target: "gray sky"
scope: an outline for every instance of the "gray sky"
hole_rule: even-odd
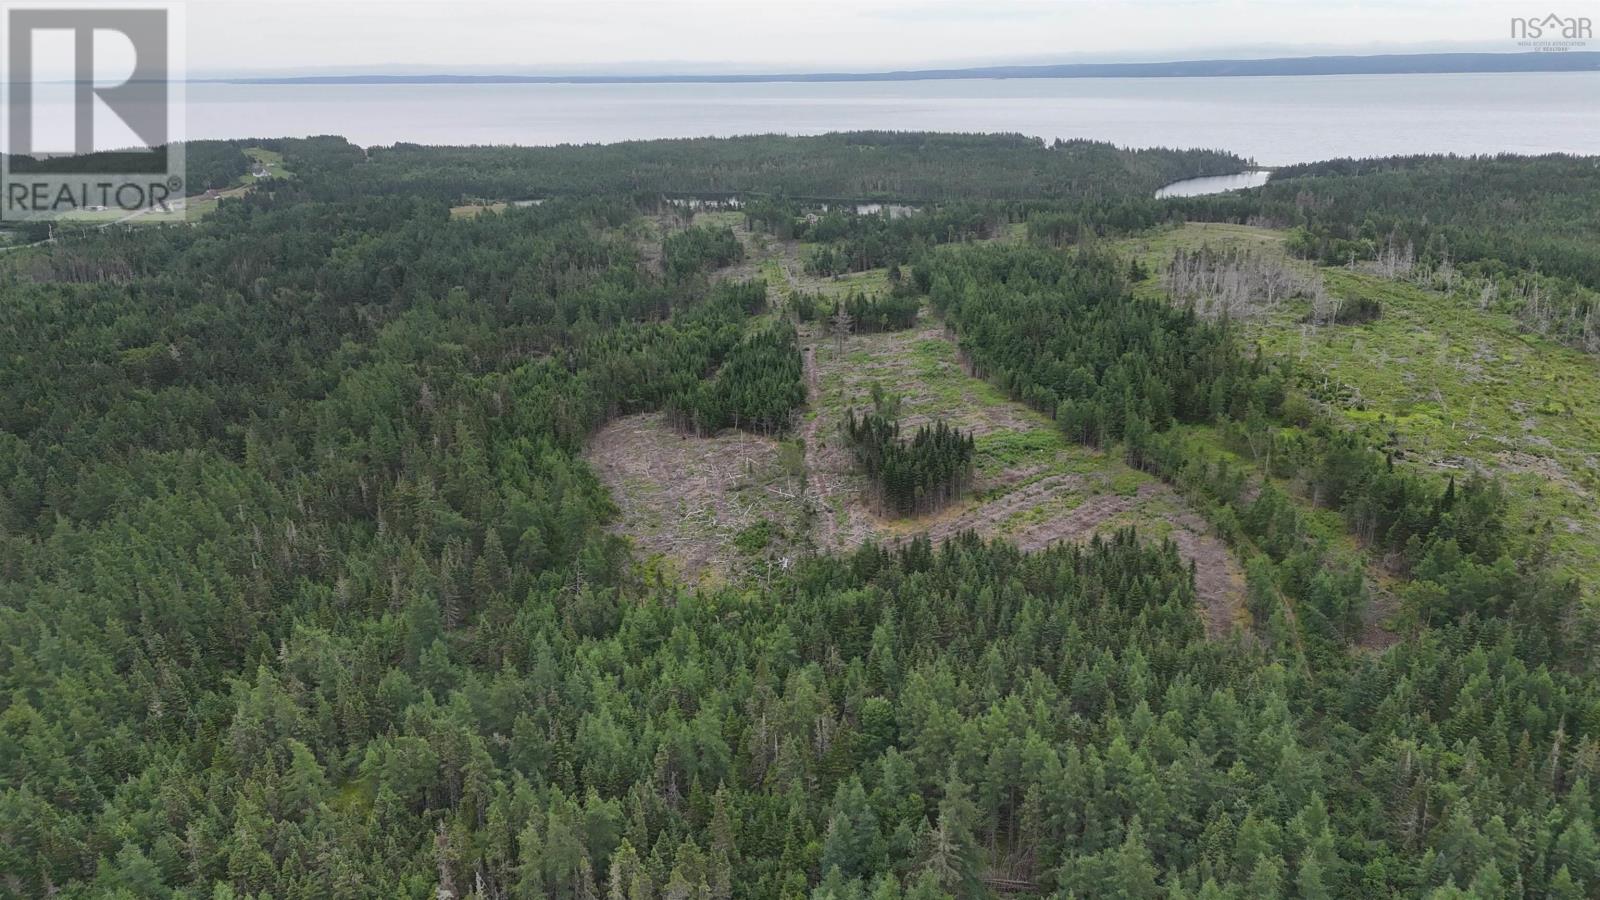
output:
[[[1051,0],[529,0],[250,0],[190,0],[187,6],[190,75],[306,71],[507,71],[553,73],[877,70],[934,65],[1010,62],[1103,61],[1460,49],[1510,50],[1509,17],[1535,14],[1592,15],[1595,2],[1499,0]]]

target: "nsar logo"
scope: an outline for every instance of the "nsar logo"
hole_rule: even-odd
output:
[[[1592,20],[1587,17],[1566,17],[1553,13],[1543,17],[1515,17],[1511,19],[1511,38],[1526,47],[1537,50],[1560,51],[1581,47],[1593,36]]]

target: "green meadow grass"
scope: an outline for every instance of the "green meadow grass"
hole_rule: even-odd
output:
[[[1401,449],[1405,463],[1441,478],[1478,471],[1498,477],[1507,488],[1514,524],[1528,545],[1546,545],[1560,570],[1585,579],[1593,596],[1600,579],[1600,370],[1600,359],[1528,332],[1509,311],[1480,306],[1465,294],[1450,295],[1348,268],[1319,268],[1296,262],[1323,278],[1327,291],[1335,296],[1375,298],[1383,305],[1380,318],[1364,324],[1315,327],[1308,324],[1309,300],[1293,301],[1242,325],[1246,338],[1276,357],[1292,361],[1308,394],[1329,399],[1328,406],[1341,420]],[[1267,252],[1282,252],[1282,232],[1244,226],[1191,224],[1120,242],[1121,249],[1139,259],[1153,274],[1134,288],[1144,295],[1161,295],[1160,270],[1176,248],[1244,246]]]

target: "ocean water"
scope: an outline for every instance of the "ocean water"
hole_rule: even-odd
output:
[[[396,143],[541,145],[760,133],[808,134],[865,129],[1013,132],[1052,138],[1093,138],[1121,145],[1222,148],[1269,166],[1337,157],[1424,152],[1600,153],[1600,73],[1491,74],[1105,79],[1017,79],[885,82],[743,84],[507,85],[300,85],[190,84],[187,90],[188,134],[196,139],[340,134],[364,146]]]

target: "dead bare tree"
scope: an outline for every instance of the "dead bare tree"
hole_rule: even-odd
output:
[[[1397,233],[1391,233],[1383,250],[1378,254],[1378,272],[1388,279],[1409,278],[1416,266],[1416,256],[1414,246],[1409,240],[1402,244]]]
[[[1339,313],[1344,301],[1342,296],[1330,293],[1319,282],[1311,298],[1311,321],[1313,325],[1320,326],[1332,325],[1338,321]]]
[[[1273,308],[1286,299],[1297,296],[1308,296],[1320,280],[1304,273],[1277,256],[1232,248],[1220,251],[1204,246],[1195,251],[1177,249],[1165,270],[1164,283],[1168,294],[1175,302],[1194,306],[1198,314],[1214,319],[1252,316]]]
[[[832,318],[831,323],[836,342],[837,353],[842,354],[845,341],[853,328],[853,318],[846,310],[843,303],[841,302]]]

